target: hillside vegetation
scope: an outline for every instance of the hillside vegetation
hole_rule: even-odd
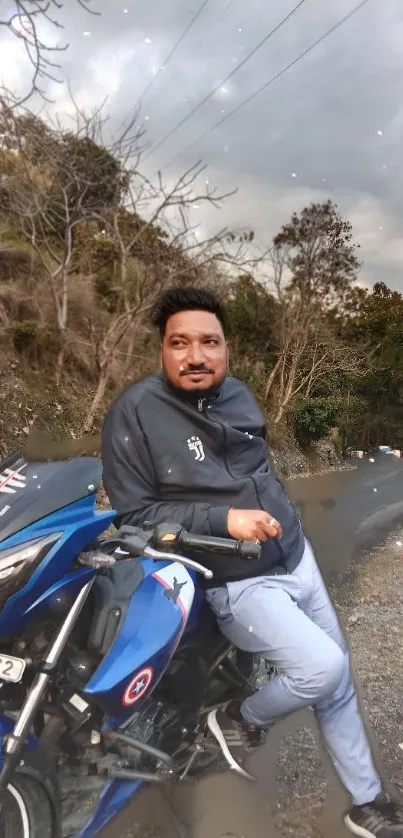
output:
[[[158,344],[149,326],[149,313],[157,295],[167,286],[196,283],[213,287],[228,305],[233,373],[244,378],[253,388],[268,419],[272,445],[278,450],[290,450],[296,440],[305,449],[330,434],[340,452],[349,445],[364,447],[383,442],[403,447],[403,298],[380,281],[370,293],[355,285],[361,268],[351,226],[331,201],[306,207],[281,228],[264,255],[257,258],[251,231],[235,234],[225,228],[206,240],[193,225],[194,211],[203,203],[219,208],[230,196],[220,195],[209,186],[201,164],[187,171],[174,184],[150,183],[141,172],[142,138],[134,123],[110,143],[103,142],[104,126],[100,113],[88,119],[79,113],[73,132],[48,124],[29,113],[19,114],[3,108],[0,118],[0,454],[20,446],[32,427],[46,429],[56,439],[97,432],[108,403],[118,391],[158,366]]]

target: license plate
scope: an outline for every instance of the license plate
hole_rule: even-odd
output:
[[[26,665],[25,660],[11,656],[0,655],[0,680],[16,683],[21,681]]]

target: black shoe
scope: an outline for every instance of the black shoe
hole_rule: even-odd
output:
[[[350,831],[361,838],[403,838],[403,808],[393,801],[385,794],[381,794],[371,803],[365,804],[361,806],[354,806],[345,817],[345,824]]]
[[[266,742],[266,730],[249,725],[243,720],[239,709],[240,705],[236,702],[232,702],[223,708],[214,710],[209,713],[207,720],[208,727],[220,746],[224,756],[231,768],[249,779],[255,779],[241,767],[247,755]]]

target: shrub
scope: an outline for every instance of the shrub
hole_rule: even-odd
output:
[[[291,410],[291,416],[294,427],[295,434],[299,442],[303,444],[320,439],[328,435],[330,431],[337,423],[340,409],[340,405],[336,399],[332,398],[314,398],[298,397],[295,400]]]
[[[40,326],[38,322],[33,320],[28,320],[26,321],[17,321],[12,324],[11,329],[13,344],[16,351],[20,354],[24,354],[36,346],[40,329]]]

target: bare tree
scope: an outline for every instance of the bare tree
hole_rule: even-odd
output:
[[[6,17],[0,19],[0,29],[9,33],[23,46],[31,71],[27,89],[21,96],[5,88],[0,88],[0,103],[10,108],[16,108],[26,104],[35,93],[46,100],[46,92],[43,85],[48,81],[59,81],[58,75],[60,66],[57,60],[57,55],[66,51],[68,47],[68,43],[61,43],[57,41],[50,43],[45,40],[41,33],[42,26],[50,26],[56,32],[64,28],[60,21],[60,14],[66,4],[61,0],[13,0],[8,4]],[[86,11],[92,14],[98,14],[91,6],[92,0],[75,0],[76,5],[80,6]]]
[[[132,360],[135,347],[144,326],[145,319],[160,292],[168,285],[200,281],[225,266],[234,266],[239,271],[250,268],[251,260],[246,249],[251,234],[235,236],[224,228],[214,235],[203,239],[196,236],[197,228],[193,227],[189,219],[190,209],[205,204],[217,209],[230,193],[220,194],[206,184],[201,192],[196,188],[205,167],[199,163],[187,170],[168,188],[160,177],[155,185],[139,172],[137,166],[132,169],[124,199],[102,217],[103,240],[113,243],[113,279],[114,311],[108,318],[102,331],[93,327],[93,344],[98,375],[97,387],[85,421],[84,431],[88,432],[92,427],[118,359],[122,359],[123,368],[127,369]],[[133,159],[134,154],[130,154],[127,159]]]
[[[97,249],[106,256],[94,266],[94,286],[105,276],[109,287],[107,317],[98,316],[89,324],[89,341],[97,376],[97,389],[87,417],[86,429],[91,427],[117,361],[127,370],[146,316],[159,292],[169,284],[205,280],[206,275],[236,268],[237,273],[250,270],[255,261],[248,253],[253,233],[235,234],[224,227],[211,236],[203,236],[190,217],[203,205],[217,210],[232,193],[219,193],[202,177],[205,167],[198,162],[167,187],[160,174],[154,184],[141,173],[142,133],[137,126],[137,114],[111,139],[105,137],[106,120],[101,109],[87,117],[75,103],[76,119],[73,129],[67,132],[59,122],[52,126],[28,114],[16,116],[14,111],[2,109],[3,142],[11,160],[0,194],[8,203],[7,211],[16,219],[47,279],[54,303],[60,346],[56,369],[57,382],[61,378],[67,348],[74,335],[69,336],[69,292],[72,276],[78,271],[80,240],[84,234],[87,253]]]
[[[273,423],[278,425],[297,394],[309,397],[314,394],[315,390],[336,372],[351,376],[364,375],[368,370],[369,357],[362,347],[353,348],[337,339],[323,320],[323,313],[301,305],[300,301],[290,300],[287,304],[287,308],[282,311],[280,324],[280,352],[266,383],[265,395],[267,399],[274,390],[276,408]]]
[[[7,210],[17,221],[37,260],[42,266],[54,303],[60,346],[56,367],[56,376],[59,383],[62,372],[68,332],[69,294],[71,275],[74,270],[76,232],[79,226],[99,217],[105,205],[115,201],[123,187],[124,175],[119,162],[104,148],[94,141],[101,120],[98,111],[84,124],[77,124],[75,133],[63,131],[59,125],[53,126],[47,125],[32,115],[16,116],[10,111],[2,112],[2,121],[6,143],[14,151],[14,166],[3,182],[2,195],[7,197]]]

